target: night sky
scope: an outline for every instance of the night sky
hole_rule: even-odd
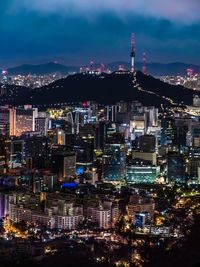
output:
[[[136,45],[137,61],[140,61],[142,52],[146,51],[149,61],[154,62],[182,62],[200,64],[200,0],[1,0],[0,3],[0,48],[0,67],[4,67],[16,65],[24,63],[42,63],[56,60],[67,65],[74,65],[85,64],[91,59],[97,62],[109,62],[122,60],[129,61],[130,41],[131,32],[135,32],[136,38]]]

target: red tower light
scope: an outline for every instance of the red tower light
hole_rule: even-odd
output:
[[[194,71],[192,68],[187,68],[186,72],[187,70],[187,75],[190,76],[192,76]]]

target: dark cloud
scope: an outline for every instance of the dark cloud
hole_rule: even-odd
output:
[[[90,0],[31,0],[6,0],[5,3],[0,2],[0,33],[1,37],[0,48],[0,66],[14,65],[26,62],[46,62],[50,60],[57,59],[66,64],[84,64],[92,58],[96,61],[101,62],[107,62],[117,60],[129,60],[130,42],[130,35],[133,30],[136,35],[136,44],[137,60],[141,60],[141,52],[146,51],[148,55],[148,60],[153,61],[162,61],[166,62],[175,61],[184,61],[198,64],[200,61],[200,30],[197,13],[199,5],[197,1],[175,0],[162,1],[148,0],[119,0]],[[173,9],[170,14],[169,8]],[[134,1],[135,6],[131,5]],[[158,4],[162,2],[163,6]],[[185,14],[181,17],[179,14]]]
[[[68,15],[78,14],[84,16],[95,16],[102,13],[107,12],[112,12],[116,14],[121,17],[125,15],[136,14],[142,16],[148,16],[153,17],[186,23],[191,23],[199,21],[199,14],[200,4],[199,0],[133,0],[77,0],[17,0],[13,0],[14,7],[23,6],[30,10],[35,10],[39,12],[46,13],[63,13]]]

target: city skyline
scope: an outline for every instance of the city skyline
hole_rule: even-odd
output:
[[[136,40],[136,60],[141,62],[141,55],[144,50],[147,53],[149,62],[174,62],[178,61],[193,64],[198,64],[200,48],[199,30],[200,20],[198,14],[198,9],[199,5],[198,1],[176,1],[173,5],[173,13],[172,11],[172,1],[163,1],[161,6],[156,0],[147,1],[136,1],[133,3],[127,0],[123,6],[120,1],[95,1],[95,3],[86,0],[82,1],[61,0],[57,1],[52,0],[47,2],[46,0],[29,2],[23,1],[10,0],[5,3],[0,4],[2,10],[0,31],[2,38],[0,54],[1,60],[0,67],[8,67],[26,63],[41,63],[56,60],[67,65],[79,65],[86,64],[91,58],[96,62],[129,61],[130,37],[131,32],[135,32]]]
[[[57,266],[68,267],[200,267],[200,110],[200,0],[17,0],[1,0],[0,8],[0,172],[0,266],[23,267],[53,267]]]

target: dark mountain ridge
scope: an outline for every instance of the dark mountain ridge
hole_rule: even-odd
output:
[[[75,72],[79,71],[79,69],[78,67],[70,66],[65,66],[61,64],[52,62],[49,62],[51,63],[36,65],[32,65],[26,64],[12,68],[9,68],[8,71],[9,75],[30,75],[28,74],[37,75],[41,75],[55,73],[57,72],[62,73]]]
[[[49,74],[57,72],[65,74],[75,72],[79,72],[79,67],[77,66],[67,66],[57,63],[53,62],[49,62],[51,63],[37,65],[33,65],[27,64],[11,68],[8,69],[8,73],[11,75],[26,75],[31,74],[40,75]],[[195,73],[200,73],[200,66],[192,64],[187,64],[179,62],[174,62],[176,63],[147,63],[147,67],[148,73],[154,76],[173,75],[186,75],[186,71],[189,67],[193,69]],[[105,67],[113,71],[117,69],[118,69],[119,65],[124,65],[125,69],[130,69],[130,62],[118,61],[116,62],[107,63]],[[140,62],[136,62],[136,68],[139,70],[143,69],[142,68],[142,63]],[[94,67],[100,67],[100,64],[94,64]]]
[[[161,104],[170,105],[174,103],[188,105],[192,105],[193,96],[194,92],[192,90],[179,86],[173,86],[156,79],[149,75],[145,75],[141,72],[137,71],[135,75],[128,73],[123,73],[115,72],[111,74],[92,75],[88,74],[81,74],[69,75],[67,78],[58,80],[46,86],[40,88],[32,89],[27,88],[22,90],[15,95],[13,93],[11,97],[1,97],[0,99],[1,103],[20,105],[25,104],[31,104],[41,106],[47,106],[51,104],[58,104],[63,105],[70,102],[75,102],[91,100],[104,104],[113,104],[121,100],[127,101],[127,102],[136,100],[140,101],[143,105],[160,107]],[[198,94],[195,90],[195,94]]]

